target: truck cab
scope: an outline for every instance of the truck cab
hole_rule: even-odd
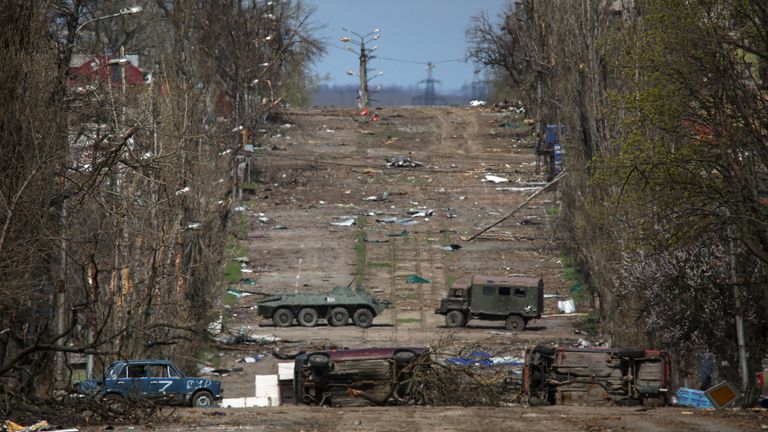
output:
[[[526,327],[529,320],[540,318],[543,308],[543,279],[521,276],[513,276],[509,277],[477,275],[460,279],[449,288],[447,297],[441,299],[440,307],[436,309],[434,313],[446,315],[446,327],[462,327],[471,319],[496,320],[505,320],[505,327],[510,330],[522,330]]]

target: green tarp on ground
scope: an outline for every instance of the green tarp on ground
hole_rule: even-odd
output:
[[[431,283],[430,281],[417,275],[411,275],[406,278],[406,282],[408,283],[415,284],[420,284]]]

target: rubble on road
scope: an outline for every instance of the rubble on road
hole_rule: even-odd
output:
[[[481,181],[491,182],[496,183],[502,183],[509,182],[509,179],[502,177],[490,174],[486,174],[482,180]]]
[[[415,160],[410,157],[400,156],[394,156],[386,159],[387,162],[386,167],[391,168],[395,167],[400,168],[412,168],[423,167],[423,163]]]

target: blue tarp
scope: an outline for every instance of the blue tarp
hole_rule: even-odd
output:
[[[704,391],[681,387],[676,391],[677,405],[698,408],[715,408],[710,399],[706,396]]]
[[[486,352],[478,351],[473,351],[462,357],[457,357],[449,358],[445,361],[449,364],[460,365],[489,366],[493,365],[491,358],[491,354]]]

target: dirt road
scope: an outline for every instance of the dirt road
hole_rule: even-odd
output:
[[[475,109],[437,107],[383,109],[381,123],[364,125],[348,110],[314,110],[287,114],[282,126],[260,140],[264,147],[254,155],[261,180],[247,202],[246,223],[241,244],[254,272],[242,276],[256,279],[256,285],[240,288],[267,293],[324,291],[360,278],[374,295],[391,300],[394,305],[375,320],[370,330],[351,327],[278,328],[259,318],[251,307],[259,296],[239,297],[228,307],[224,325],[237,331],[277,336],[287,341],[283,349],[296,350],[331,346],[346,347],[407,345],[430,346],[471,341],[482,347],[516,353],[538,342],[573,342],[587,336],[573,333],[580,317],[548,317],[532,322],[528,330],[517,333],[505,332],[502,322],[473,321],[464,329],[445,329],[443,317],[432,312],[454,280],[468,274],[531,275],[543,277],[548,294],[570,295],[559,252],[553,241],[553,222],[558,210],[556,191],[542,193],[520,212],[473,242],[463,241],[516,207],[545,177],[535,174],[534,154],[517,119],[508,114]],[[277,408],[185,410],[174,424],[163,430],[269,430],[314,431],[357,430],[375,431],[604,430],[648,431],[687,430],[715,431],[760,430],[762,412],[692,412],[678,408],[642,409],[568,406],[532,408],[517,406],[497,408],[405,407],[332,409],[286,406]],[[222,378],[227,397],[253,396],[253,373],[276,373],[275,359],[269,355],[271,347],[252,345],[233,347],[210,358],[213,366],[242,369]],[[375,221],[387,216],[404,217],[409,209],[432,209],[432,216],[417,218],[416,225],[393,225]],[[420,168],[385,168],[385,158],[397,155],[409,156],[425,164]],[[235,363],[240,357],[264,353],[267,357],[256,363]],[[509,182],[498,184],[482,180],[487,173],[507,178]],[[545,314],[556,314],[556,299],[546,299]],[[354,226],[331,225],[347,216],[357,219]],[[423,284],[406,283],[411,274],[429,280]],[[370,201],[365,198],[386,194],[386,201]],[[442,250],[448,244],[462,245],[457,251]]]

